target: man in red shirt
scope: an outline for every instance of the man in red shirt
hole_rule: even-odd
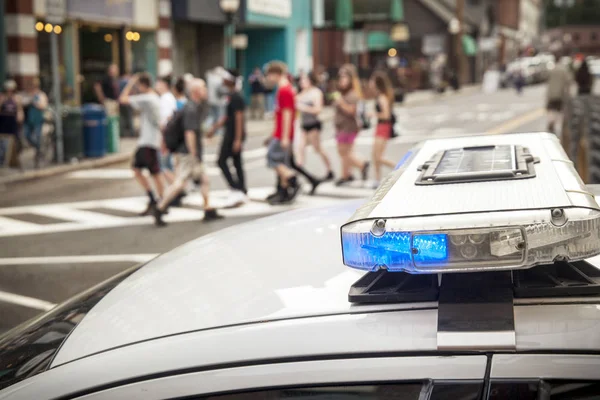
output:
[[[279,182],[281,182],[278,192],[273,196],[268,197],[269,203],[274,204],[280,204],[293,201],[299,193],[300,187],[294,172],[290,167],[292,159],[292,146],[294,134],[294,120],[296,111],[295,104],[295,92],[288,78],[287,67],[283,62],[271,62],[268,67],[266,77],[268,82],[273,86],[278,85],[278,90],[276,95],[275,114],[275,129],[269,145],[267,156],[268,166],[277,172]]]

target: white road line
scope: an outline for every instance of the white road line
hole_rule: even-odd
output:
[[[3,302],[17,305],[39,310],[46,311],[50,310],[56,306],[56,304],[52,303],[42,300],[26,296],[19,295],[11,293],[0,291],[0,302]]]
[[[67,203],[13,207],[0,209],[0,237],[42,234],[49,234],[108,228],[116,228],[154,224],[153,216],[140,217],[134,216],[126,217],[114,216],[103,212],[90,210],[96,208],[107,209],[137,214],[145,209],[147,200],[144,196],[138,197],[118,198]],[[330,182],[320,185],[316,196],[301,195],[295,203],[282,206],[271,206],[264,199],[273,191],[273,187],[256,187],[249,190],[250,201],[238,208],[228,208],[230,191],[226,190],[211,191],[211,203],[226,217],[256,217],[304,207],[319,207],[338,204],[343,198],[365,198],[373,193],[372,189],[364,186],[362,182],[354,182],[353,186],[337,187]],[[166,223],[199,221],[204,218],[204,212],[200,209],[173,207],[165,218]],[[9,216],[23,213],[41,215],[66,221],[47,224],[27,223],[11,219]],[[189,193],[183,200],[185,206],[202,207],[203,203],[200,194],[194,191]]]
[[[147,262],[160,255],[158,254],[125,254],[103,255],[64,256],[44,257],[26,257],[0,258],[0,266],[34,265],[74,264],[95,263],[108,263],[131,262],[140,263]]]

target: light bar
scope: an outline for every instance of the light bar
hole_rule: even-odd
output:
[[[561,226],[557,226],[550,221],[531,225],[469,229],[458,229],[434,231],[404,231],[400,226],[404,221],[397,219],[362,221],[348,224],[342,227],[342,248],[344,265],[367,271],[383,269],[413,273],[428,273],[512,269],[550,263],[559,260],[574,260],[583,259],[598,254],[600,245],[600,212],[593,210],[580,210],[569,210],[571,215],[585,213],[589,218],[568,222]]]
[[[344,265],[367,271],[385,270],[415,273],[433,273],[520,269],[563,260],[576,261],[600,254],[600,207],[578,175],[555,135],[540,133],[437,139],[425,141],[405,155],[368,202],[361,206],[341,229],[342,254]]]

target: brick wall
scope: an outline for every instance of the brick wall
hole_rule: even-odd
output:
[[[37,44],[37,32],[35,29],[35,18],[33,14],[33,0],[5,1],[5,17],[4,24],[6,32],[7,55],[6,66],[7,68],[6,73],[16,81],[20,90],[27,88],[31,82],[33,78],[38,76],[39,72],[39,64]]]

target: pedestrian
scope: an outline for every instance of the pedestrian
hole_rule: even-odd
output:
[[[357,115],[357,110],[358,104],[362,97],[362,92],[356,68],[350,64],[346,64],[340,68],[339,73],[338,85],[340,92],[336,94],[334,102],[335,112],[334,123],[336,131],[336,137],[338,152],[341,158],[342,168],[342,176],[336,183],[337,186],[343,185],[353,181],[352,168],[356,168],[360,170],[363,182],[368,178],[369,162],[361,159],[354,153],[354,143],[359,131]]]
[[[236,88],[236,82],[239,75],[236,71],[222,71],[222,77],[224,85],[229,91],[226,109],[226,115],[219,120],[207,133],[207,137],[211,137],[217,129],[225,126],[225,132],[222,140],[218,162],[218,164],[231,190],[230,198],[227,203],[231,206],[237,206],[241,205],[247,201],[247,188],[245,182],[242,157],[243,144],[246,138],[244,110],[245,112],[245,103],[241,94]],[[231,158],[236,171],[237,179],[233,179],[228,163]]]
[[[293,201],[299,193],[300,185],[294,172],[290,167],[292,154],[292,146],[294,134],[294,119],[296,111],[295,104],[295,93],[291,84],[288,78],[287,66],[282,62],[274,61],[269,64],[267,68],[267,81],[273,86],[277,85],[275,116],[275,128],[271,139],[269,143],[267,158],[268,166],[276,171],[278,179],[278,188],[277,192],[267,198],[270,204],[281,204]]]
[[[318,83],[318,77],[314,72],[301,76],[300,83],[302,90],[298,95],[298,101],[297,108],[301,113],[301,120],[302,134],[300,138],[297,155],[297,164],[303,167],[305,159],[305,151],[307,144],[311,145],[315,151],[321,158],[327,170],[324,180],[333,180],[334,178],[329,157],[321,146],[321,137],[322,125],[319,116],[323,108],[324,100],[323,92],[317,87]]]
[[[155,85],[155,89],[160,98],[159,121],[161,132],[164,132],[167,124],[177,109],[177,101],[174,95],[171,91],[171,81],[169,77],[163,77],[158,79]],[[174,179],[172,157],[165,145],[164,140],[161,140],[160,161],[161,169],[168,183],[171,184]]]
[[[129,105],[140,114],[140,133],[132,165],[134,173],[136,179],[146,192],[149,198],[149,202],[145,211],[140,214],[141,216],[150,215],[158,202],[153,192],[149,181],[143,173],[143,170],[148,170],[154,182],[158,196],[162,199],[164,190],[159,159],[159,151],[162,136],[160,128],[160,98],[153,90],[150,76],[145,73],[133,75],[123,90],[119,98],[119,103]],[[139,94],[134,95],[130,94],[135,85]]]
[[[107,68],[107,73],[101,81],[97,82],[94,86],[94,88],[98,102],[104,106],[108,116],[115,116],[119,114],[119,96],[120,90],[119,73],[119,69],[116,64],[112,64]]]
[[[223,92],[222,88],[223,84],[221,76],[224,69],[221,67],[216,67],[206,73],[206,81],[208,93],[209,115],[211,124],[215,124],[221,117],[223,113],[222,110],[224,106]]]
[[[581,64],[576,73],[575,79],[578,86],[578,95],[587,95],[591,94],[594,83],[594,78],[589,69],[589,65],[586,59],[583,59]]]
[[[34,164],[35,168],[39,168],[39,163],[41,156],[40,151],[42,130],[44,123],[44,114],[48,106],[48,100],[47,96],[40,88],[40,81],[38,77],[34,78],[28,91],[28,94],[31,100],[29,105],[26,107],[24,126],[24,135],[29,144],[35,149],[35,153]]]
[[[384,166],[391,168],[395,168],[395,163],[385,158],[384,154],[389,140],[392,136],[394,121],[393,113],[394,93],[391,83],[386,73],[380,71],[374,73],[370,81],[370,88],[376,92],[375,115],[377,118],[377,123],[373,148],[373,155],[372,157],[375,169],[375,181],[374,188],[378,187],[381,180],[381,167]]]
[[[22,145],[19,135],[20,127],[24,120],[24,113],[20,96],[16,93],[17,89],[17,83],[13,80],[7,80],[4,84],[4,92],[0,98],[0,134],[9,135],[13,137],[13,144],[9,158],[9,167],[16,168],[21,168],[19,157]]]
[[[176,109],[181,110],[184,106],[187,101],[186,88],[186,82],[183,77],[179,77],[174,86],[174,90],[173,90],[176,101]]]
[[[265,96],[264,77],[259,67],[257,66],[249,77],[248,79],[250,86],[251,93],[251,97],[250,112],[251,118],[258,119],[264,119],[265,113]]]
[[[548,114],[548,131],[557,134],[561,133],[565,100],[568,97],[571,84],[571,76],[569,72],[562,62],[558,62],[559,58],[556,54],[555,56],[556,62],[554,68],[549,71],[548,84],[547,83],[546,99],[547,101],[546,106]]]
[[[525,85],[525,81],[523,73],[523,72],[520,68],[515,71],[514,78],[514,83],[517,94],[521,95],[523,90],[523,88]]]
[[[176,166],[175,181],[167,188],[164,198],[154,210],[155,224],[159,226],[166,226],[163,216],[171,203],[183,190],[188,180],[200,182],[202,195],[204,203],[204,221],[206,222],[224,218],[210,205],[209,181],[202,160],[203,151],[202,136],[202,123],[207,113],[207,90],[205,82],[201,79],[194,78],[189,83],[189,98],[181,112],[178,116],[181,121],[177,121],[177,116],[172,120],[181,142],[175,153]]]

